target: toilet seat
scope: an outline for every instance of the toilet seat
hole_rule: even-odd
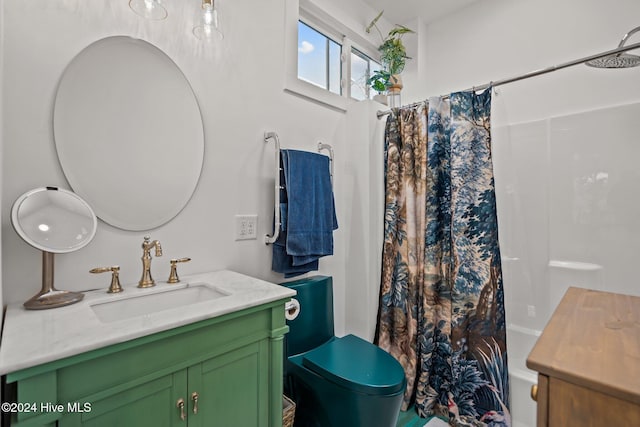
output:
[[[304,354],[302,361],[303,366],[330,381],[341,386],[356,392],[372,395],[388,395],[402,391],[405,384],[405,376],[404,371],[400,365],[391,355],[378,347],[354,335],[349,335],[334,339]]]

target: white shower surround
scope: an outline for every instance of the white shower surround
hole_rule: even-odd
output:
[[[637,163],[640,153],[638,138],[640,134],[640,103],[636,103],[495,128],[493,144],[507,315],[509,326],[508,346],[515,420],[522,426],[533,426],[534,403],[524,397],[535,379],[530,377],[524,363],[532,345],[569,286],[636,295],[640,294],[635,282],[637,255],[640,251],[640,231],[636,226],[640,216],[640,202],[636,196],[640,175]]]

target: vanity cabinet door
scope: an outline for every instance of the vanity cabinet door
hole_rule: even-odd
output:
[[[228,352],[179,371],[142,384],[129,387],[125,385],[88,397],[84,401],[92,402],[90,410],[82,413],[68,413],[59,422],[58,427],[179,427],[228,427],[233,426],[268,427],[269,363],[268,340],[262,340]],[[178,401],[184,402],[183,409],[178,406]]]
[[[110,390],[102,396],[98,395],[89,397],[86,401],[92,402],[89,411],[68,413],[58,421],[58,427],[105,427],[122,426],[151,427],[166,427],[187,426],[186,422],[180,419],[180,409],[176,404],[177,400],[186,394],[187,374],[186,369],[173,374],[167,375],[151,381],[120,390]],[[185,399],[185,417],[187,409],[187,404]]]
[[[250,426],[261,427],[269,425],[268,407],[269,397],[269,371],[268,340],[262,340],[210,359],[188,369],[188,386],[189,406],[188,423],[189,427],[211,427]],[[193,394],[197,392],[197,412]]]

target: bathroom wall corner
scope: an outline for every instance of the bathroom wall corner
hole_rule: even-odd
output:
[[[376,112],[385,107],[372,101],[362,101],[351,105],[347,113],[348,162],[345,175],[347,193],[351,195],[347,209],[349,215],[345,222],[350,225],[345,241],[346,286],[345,293],[345,323],[347,327],[346,333],[351,333],[369,341],[373,341],[377,312],[380,273],[380,257],[382,244],[383,214],[383,177],[382,152],[384,121],[377,119]]]

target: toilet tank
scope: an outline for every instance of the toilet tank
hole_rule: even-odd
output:
[[[280,284],[297,291],[295,298],[300,302],[300,311],[295,320],[286,321],[290,329],[285,338],[285,353],[287,357],[305,352],[317,347],[334,337],[334,316],[333,309],[332,276],[315,276]]]

